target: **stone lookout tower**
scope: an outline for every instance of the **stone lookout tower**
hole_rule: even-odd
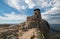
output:
[[[40,21],[41,17],[41,14],[40,9],[35,9],[34,11],[34,15],[32,16],[27,17],[27,21],[38,21],[36,20]]]

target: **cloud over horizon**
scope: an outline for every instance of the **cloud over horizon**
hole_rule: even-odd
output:
[[[8,23],[7,24],[11,23],[15,24],[13,23],[20,23],[26,21],[26,19],[27,15],[21,14],[17,14],[16,16],[15,12],[11,12],[11,14],[4,14],[4,16],[0,16],[0,20],[5,22],[3,22],[3,24],[6,23],[4,24]],[[1,25],[1,21],[0,23]],[[11,21],[11,22],[10,23],[10,21]]]

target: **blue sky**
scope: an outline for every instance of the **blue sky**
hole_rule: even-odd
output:
[[[39,8],[41,11],[42,19],[48,20],[47,21],[51,24],[60,24],[60,3],[59,5],[60,1],[60,0],[0,0],[0,24],[13,24],[20,23],[26,21],[27,16],[29,16],[33,15],[34,11],[33,10],[37,8]]]

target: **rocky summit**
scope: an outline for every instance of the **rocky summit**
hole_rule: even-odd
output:
[[[27,21],[16,25],[11,25],[7,27],[4,27],[0,28],[0,39],[48,39],[48,37],[49,29],[50,29],[48,24],[45,20],[41,19],[40,9],[39,11],[39,9],[35,9],[34,11],[34,15],[32,16],[27,17]]]

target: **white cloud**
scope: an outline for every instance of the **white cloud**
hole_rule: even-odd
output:
[[[52,24],[60,24],[60,14],[59,16],[60,12],[60,5],[59,4],[60,0],[55,0],[55,3],[52,8],[42,14],[42,18],[48,20],[49,23]],[[55,14],[56,16],[54,16]],[[57,15],[57,14],[58,14],[59,15]],[[55,18],[55,19],[54,20],[54,18]],[[58,18],[58,19],[57,20],[57,18]]]
[[[27,6],[24,2],[24,0],[5,0],[5,3],[14,8],[18,10],[18,11],[23,10],[25,10]]]
[[[26,21],[26,18],[27,16],[23,14],[17,14],[16,16],[15,12],[10,13],[12,14],[4,14],[4,16],[0,16],[0,22],[1,20],[0,24],[1,23],[3,22],[4,23],[15,23],[13,22],[17,23],[20,23]]]
[[[26,4],[28,4],[29,8],[33,8],[35,5],[33,2],[33,0],[25,0]]]
[[[27,3],[29,7],[29,8],[33,8],[37,6],[39,7],[43,7],[47,6],[48,3],[41,0],[25,0],[25,3]],[[46,4],[46,5],[45,6],[45,4]]]
[[[29,8],[35,8],[33,7],[37,8],[35,7],[45,8],[52,7],[55,2],[55,0],[49,0],[51,1],[47,0],[25,0],[26,1],[24,2],[28,4]]]
[[[37,6],[38,7],[42,8],[46,8],[47,9],[49,7],[59,6],[60,1],[59,3],[60,0],[5,0],[5,3],[12,7],[17,9],[18,10],[23,10],[27,8],[33,8]]]
[[[55,0],[54,8],[55,7],[60,7],[60,0]]]
[[[17,9],[18,10],[25,10],[26,8],[30,8],[30,9],[35,7],[46,8],[54,5],[51,5],[55,3],[55,1],[53,0],[48,1],[50,0],[5,0],[5,3],[12,7]]]

